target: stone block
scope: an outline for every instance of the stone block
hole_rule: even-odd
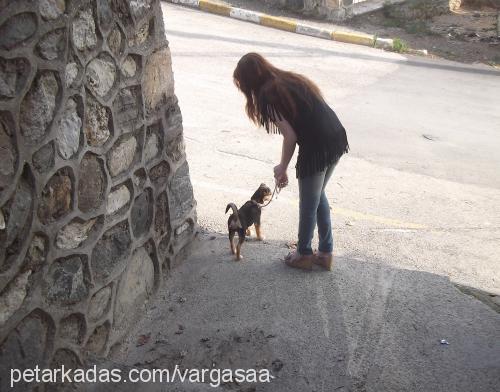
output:
[[[62,168],[52,176],[43,189],[38,210],[38,217],[42,223],[47,224],[57,220],[69,213],[72,207],[73,193],[73,185],[69,168]]]
[[[96,0],[96,6],[99,24],[101,30],[105,32],[109,32],[113,25],[113,21],[114,17],[111,8],[109,0]]]
[[[54,146],[54,142],[49,142],[34,153],[32,159],[33,165],[38,172],[43,173],[47,172],[54,164],[55,153]]]
[[[54,354],[50,367],[53,369],[60,369],[63,365],[67,369],[75,369],[81,367],[81,362],[76,354],[72,351],[68,349],[58,349]]]
[[[142,118],[142,110],[141,91],[140,86],[135,86],[129,87],[120,90],[113,103],[113,107],[115,115],[115,119],[118,127],[123,133],[129,132],[135,130],[141,122]]]
[[[75,352],[66,348],[62,349],[59,349],[54,353],[52,361],[50,363],[50,369],[61,369],[64,365],[64,369],[75,369],[82,368],[82,363]],[[62,381],[59,378],[56,382],[48,384],[47,385],[46,391],[51,392],[75,392],[78,390],[77,383],[71,383],[67,380]]]
[[[129,203],[131,196],[130,192],[127,186],[121,185],[109,194],[107,200],[107,204],[106,211],[108,215],[112,214],[118,211]]]
[[[65,72],[65,83],[66,87],[68,87],[72,86],[77,77],[79,72],[79,68],[77,63],[75,62],[70,62],[66,65]]]
[[[131,220],[132,231],[135,237],[138,238],[144,235],[148,232],[151,225],[153,212],[153,208],[152,191],[148,188],[134,200],[134,203],[131,210],[130,220]]]
[[[92,252],[91,265],[92,273],[96,282],[104,284],[111,278],[117,275],[124,270],[127,263],[131,242],[131,238],[129,230],[128,222],[125,220],[105,232],[95,246]]]
[[[142,189],[147,179],[147,175],[144,169],[142,168],[134,172],[132,179],[133,182],[137,188]]]
[[[144,247],[135,250],[128,265],[127,269],[121,278],[117,291],[117,300],[114,313],[114,324],[113,328],[118,335],[122,336],[128,328],[130,324],[138,315],[146,299],[152,295],[154,288],[154,267],[152,259]]]
[[[79,247],[88,237],[90,232],[96,223],[96,219],[92,219],[87,221],[79,221],[77,220],[73,221],[59,230],[56,237],[56,246],[60,249],[75,249]]]
[[[148,40],[154,28],[154,23],[151,19],[151,21],[147,21],[139,25],[134,34],[129,35],[129,39],[128,43],[130,47],[141,46],[146,46]]]
[[[41,39],[38,44],[36,48],[39,56],[46,60],[52,60],[61,59],[65,52],[66,48],[65,29],[61,28],[47,33]]]
[[[192,238],[194,231],[195,226],[193,219],[189,218],[177,227],[176,227],[174,231],[175,247],[176,250],[182,249]]]
[[[48,251],[49,246],[47,237],[42,234],[35,234],[32,239],[29,246],[23,262],[23,270],[30,270],[33,272],[38,272],[44,264],[46,262],[46,258]]]
[[[115,84],[116,76],[116,66],[113,59],[109,55],[102,53],[97,57],[90,61],[86,69],[86,82],[89,89],[95,94],[100,97],[103,97],[107,95]]]
[[[178,237],[183,235],[190,227],[190,223],[187,221],[180,226],[175,229],[175,236]]]
[[[115,25],[115,26],[108,36],[108,47],[110,48],[111,52],[115,54],[116,55],[120,55],[123,53],[124,39],[125,41],[124,36],[121,30],[118,25]]]
[[[182,116],[175,96],[168,99],[165,105],[165,142],[168,143],[176,138],[182,134]]]
[[[107,286],[95,293],[91,299],[89,305],[88,316],[91,321],[96,321],[102,317],[108,308],[111,298],[112,294],[112,290],[111,286]]]
[[[34,198],[33,191],[30,183],[26,178],[22,178],[17,185],[13,198],[3,207],[4,218],[6,222],[4,231],[0,235],[1,242],[0,249],[9,247],[15,242],[17,238],[21,237],[25,234],[26,228],[31,224],[32,208],[33,210]]]
[[[39,0],[39,7],[40,13],[43,18],[47,20],[52,20],[57,18],[65,12],[65,0]]]
[[[13,59],[5,59],[0,57],[0,99],[10,99],[15,98],[20,91],[24,87],[29,71],[29,62],[25,59],[21,58]]]
[[[17,161],[18,153],[12,133],[10,122],[0,112],[0,187],[0,191],[9,186],[16,171],[17,167]]]
[[[80,142],[80,135],[82,124],[81,119],[77,112],[77,103],[71,98],[69,98],[66,103],[65,108],[58,122],[57,127],[56,139],[59,153],[64,159],[70,159],[78,150]]]
[[[158,104],[162,101],[164,97],[171,97],[174,93],[173,87],[174,83],[170,52],[169,47],[158,50],[151,55],[147,59],[144,71],[143,91],[145,104],[147,110],[152,111],[157,109]]]
[[[157,165],[153,167],[149,170],[149,177],[155,186],[160,187],[166,185],[170,172],[170,167],[169,165],[166,161],[162,161]]]
[[[159,238],[166,234],[169,235],[170,233],[170,214],[168,208],[168,197],[165,191],[158,195],[155,205],[155,213],[154,228],[156,236]]]
[[[162,260],[163,268],[168,269],[170,269],[170,258],[173,254],[173,248],[171,243],[170,236],[166,236],[160,240],[158,247],[158,253],[161,260]]]
[[[81,344],[83,337],[85,333],[85,317],[81,314],[76,313],[68,316],[61,320],[59,327],[59,337],[66,341],[77,345]]]
[[[0,49],[7,50],[11,50],[25,42],[35,34],[37,29],[37,21],[35,13],[24,12],[13,16],[5,21],[0,27]]]
[[[160,150],[159,141],[158,135],[156,133],[152,133],[147,137],[146,142],[144,148],[144,158],[145,162],[149,162],[157,157]]]
[[[48,275],[46,279],[44,290],[46,298],[52,303],[63,305],[68,305],[80,302],[87,298],[89,291],[88,287],[90,283],[90,279],[86,270],[85,261],[85,256],[81,255],[75,255],[56,260],[50,267]]]
[[[111,115],[109,109],[103,106],[89,94],[87,94],[85,115],[86,119],[84,129],[88,144],[92,146],[101,146],[110,138],[110,131],[109,126]]]
[[[139,68],[138,63],[139,59],[132,55],[128,55],[125,59],[122,65],[122,72],[125,77],[129,78],[133,78],[136,74]]]
[[[48,128],[53,118],[56,106],[56,100],[59,93],[59,85],[54,72],[46,71],[42,71],[35,79],[31,88],[21,103],[20,112],[20,127],[22,135],[32,142],[36,142],[48,132]]]
[[[44,366],[48,349],[48,342],[52,341],[54,330],[53,323],[49,316],[40,310],[36,310],[21,321],[7,336],[0,347],[0,364],[8,364],[8,368],[24,369],[29,368],[33,368],[37,363],[40,367]],[[17,384],[15,388],[10,388],[10,378],[9,374],[2,373],[6,367],[0,367],[0,390],[4,391],[23,392],[28,391],[28,384],[22,382]]]
[[[7,321],[22,305],[27,294],[28,280],[31,274],[29,270],[18,275],[7,287],[0,296],[0,326],[4,325]]]
[[[189,175],[189,169],[186,161],[176,172],[173,177],[171,183],[169,199],[170,203],[169,209],[173,220],[178,220],[184,218],[189,211],[191,211],[194,206],[193,188],[192,187]]]
[[[152,1],[150,0],[134,0],[129,3],[130,11],[135,20],[139,20],[152,9]]]
[[[168,143],[166,150],[167,155],[171,160],[173,162],[177,162],[181,160],[181,158],[183,158],[185,154],[185,146],[184,139],[182,135],[178,136]]]
[[[137,146],[137,141],[135,137],[131,136],[120,140],[115,144],[108,155],[108,164],[110,175],[114,177],[127,170],[134,160],[136,154]]]
[[[97,45],[97,38],[94,18],[91,8],[86,8],[79,11],[76,15],[73,21],[72,38],[73,43],[76,48],[80,51],[93,50]]]
[[[102,162],[96,155],[89,153],[85,154],[80,163],[80,177],[78,187],[78,206],[81,211],[86,212],[93,210],[97,210],[101,205],[104,200],[107,186],[107,179]]]
[[[95,328],[95,329],[89,338],[85,347],[86,351],[96,354],[101,354],[102,355],[105,349],[108,340],[109,334],[109,323],[104,324],[99,326]]]

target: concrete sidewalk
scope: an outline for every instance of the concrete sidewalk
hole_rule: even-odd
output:
[[[226,385],[224,390],[239,391],[469,391],[495,391],[500,383],[500,315],[482,303],[458,291],[446,278],[428,273],[398,269],[352,259],[340,258],[336,260],[335,270],[330,273],[318,270],[308,273],[287,268],[280,260],[289,251],[283,243],[250,241],[243,248],[245,262],[234,262],[229,252],[225,234],[204,233],[191,257],[175,271],[159,298],[133,330],[129,339],[113,359],[128,366],[151,368],[172,368],[177,364],[184,368],[268,368],[276,377],[271,384],[254,384],[255,389],[249,389],[249,385]],[[208,385],[184,385],[180,390],[193,391],[209,390]],[[142,334],[150,337],[146,344],[137,346]],[[450,345],[440,343],[444,338]]]

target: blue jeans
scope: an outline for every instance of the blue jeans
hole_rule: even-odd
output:
[[[335,162],[322,171],[315,174],[298,180],[299,188],[299,220],[298,243],[298,252],[303,255],[310,255],[313,253],[311,243],[316,225],[318,226],[319,245],[318,250],[321,252],[332,252],[333,248],[333,239],[329,204],[324,190],[328,181],[330,178],[336,165]]]

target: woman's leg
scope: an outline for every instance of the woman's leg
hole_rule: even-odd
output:
[[[318,208],[319,206],[324,183],[326,170],[313,175],[299,180],[299,219],[298,242],[298,253],[302,255],[312,255],[312,250],[311,243],[316,225],[317,221]]]
[[[329,203],[325,193],[325,188],[332,174],[336,164],[332,164],[326,171],[322,187],[321,194],[317,210],[317,222],[318,230],[319,244],[318,251],[324,253],[331,253],[333,250],[333,239],[331,221],[331,213]]]

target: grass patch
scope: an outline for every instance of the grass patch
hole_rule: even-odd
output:
[[[394,38],[393,43],[393,51],[400,53],[403,53],[408,51],[408,44],[404,41],[399,38]]]

